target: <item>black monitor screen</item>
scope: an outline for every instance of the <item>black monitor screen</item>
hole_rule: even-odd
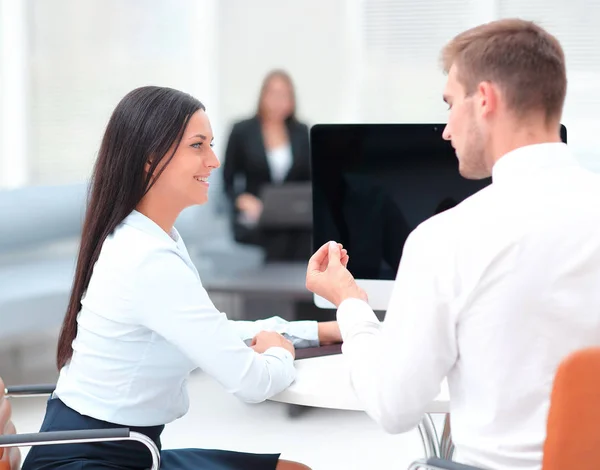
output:
[[[417,225],[434,215],[454,206],[489,184],[492,179],[468,180],[459,175],[456,154],[448,141],[442,139],[444,124],[323,124],[311,127],[311,159],[313,190],[313,247],[318,247],[330,240],[340,241],[350,253],[349,269],[355,278],[387,280],[395,278],[406,238]],[[566,141],[566,131],[563,126],[563,140]]]

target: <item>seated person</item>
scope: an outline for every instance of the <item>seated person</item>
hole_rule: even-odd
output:
[[[311,243],[310,230],[276,230],[264,231],[259,228],[258,223],[262,212],[261,189],[268,184],[284,184],[288,182],[310,181],[309,144],[308,127],[296,119],[296,103],[294,87],[290,76],[282,70],[274,70],[264,79],[259,98],[258,107],[255,117],[237,123],[233,126],[226,149],[223,174],[225,191],[232,207],[232,222],[235,240],[241,243],[255,244],[261,246],[265,249],[267,261],[305,261],[310,257]]]
[[[213,132],[203,105],[190,95],[168,88],[144,87],[130,92],[118,105],[108,123],[93,174],[90,201],[87,210],[70,302],[60,335],[57,357],[60,374],[55,393],[49,401],[41,431],[126,427],[150,437],[160,449],[160,435],[165,425],[184,415],[188,410],[187,378],[198,367],[221,383],[225,390],[247,402],[260,402],[288,388],[294,379],[294,347],[341,341],[337,323],[287,322],[277,318],[254,323],[228,321],[226,315],[217,311],[207,294],[174,222],[186,207],[207,202],[211,172],[221,165],[212,149]],[[150,467],[150,455],[136,442],[100,443],[34,447],[27,456],[22,469],[52,469],[113,468],[144,469]],[[307,469],[304,465],[280,460],[278,454],[265,455],[196,449],[162,451],[162,469]]]
[[[335,304],[354,390],[369,414],[389,432],[400,433],[415,427],[447,377],[450,394],[451,424],[458,462],[491,469],[540,469],[552,383],[559,363],[574,350],[600,345],[600,176],[583,169],[561,138],[559,129],[567,82],[563,50],[556,39],[534,23],[510,19],[482,25],[459,35],[444,48],[444,64],[448,77],[444,97],[451,110],[443,136],[455,147],[461,175],[475,180],[492,176],[493,183],[454,207],[451,200],[440,207],[441,212],[418,226],[407,239],[384,323],[380,323],[347,268],[337,243],[323,245],[310,261],[307,276],[308,288]]]

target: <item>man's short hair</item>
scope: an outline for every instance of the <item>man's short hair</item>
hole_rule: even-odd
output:
[[[502,91],[506,98],[508,107],[519,117],[523,117],[533,112],[544,112],[547,123],[560,120],[565,99],[567,83],[564,52],[559,42],[555,37],[533,22],[519,19],[503,19],[478,26],[459,34],[444,47],[441,58],[444,70],[447,74],[454,63],[458,67],[458,80],[465,88],[467,95],[474,93],[479,83],[486,81],[496,84]]]

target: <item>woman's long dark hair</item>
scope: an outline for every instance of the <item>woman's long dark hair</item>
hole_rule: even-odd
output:
[[[90,184],[86,213],[70,300],[60,333],[57,352],[57,367],[61,368],[72,358],[72,343],[77,333],[77,317],[81,307],[81,301],[88,287],[94,266],[98,258],[104,241],[135,208],[171,160],[179,144],[190,117],[197,111],[205,109],[203,104],[188,94],[169,88],[148,86],[136,89],[126,95],[116,107],[108,123],[101,145]],[[158,166],[165,157],[167,162],[156,172]],[[147,163],[150,169],[144,171]]]

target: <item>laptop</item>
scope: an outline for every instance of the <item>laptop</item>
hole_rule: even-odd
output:
[[[292,182],[279,185],[266,185],[261,192],[261,199],[263,203],[263,210],[260,218],[258,224],[260,228],[268,230],[293,229],[300,230],[311,230],[312,226],[312,187],[310,182]]]

